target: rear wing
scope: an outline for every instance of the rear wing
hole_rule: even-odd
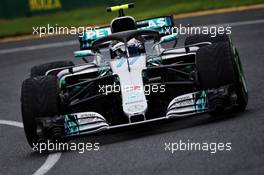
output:
[[[172,16],[162,16],[160,17],[152,18],[136,21],[138,27],[139,26],[145,26],[143,27],[139,27],[136,29],[141,30],[143,29],[148,30],[152,30],[159,31],[159,32],[162,36],[166,35],[170,35],[173,27],[174,27],[174,23],[173,18]],[[103,26],[105,27],[95,28],[91,30],[80,33],[79,34],[80,49],[83,50],[92,48],[91,47],[93,42],[98,39],[109,35],[111,34],[111,30],[110,26]]]

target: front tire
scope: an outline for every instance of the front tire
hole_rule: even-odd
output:
[[[235,92],[237,96],[237,103],[236,110],[240,111],[244,111],[247,105],[248,101],[248,95],[243,72],[239,57],[236,50],[235,52],[230,42],[220,42],[209,45],[205,46],[199,49],[196,54],[196,65],[201,89],[209,89],[218,88],[226,85],[233,84],[235,88]]]
[[[41,141],[41,139],[37,133],[37,118],[42,117],[51,117],[59,114],[59,100],[57,82],[57,78],[54,76],[42,76],[44,77],[33,78],[29,78],[24,81],[22,85],[21,94],[21,106],[22,116],[24,127],[24,129],[28,143],[32,147]]]

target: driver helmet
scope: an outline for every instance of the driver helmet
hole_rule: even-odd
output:
[[[127,43],[127,47],[129,54],[130,57],[138,56],[142,54],[143,53],[145,53],[145,49],[143,43],[138,40],[137,40],[133,38],[134,39],[132,39]],[[118,44],[113,45],[111,49],[113,58],[114,57],[121,57],[125,55],[126,55],[125,44],[121,42],[116,43]]]

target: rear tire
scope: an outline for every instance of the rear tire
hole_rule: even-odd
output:
[[[46,72],[52,69],[60,68],[65,67],[69,67],[74,66],[74,63],[71,61],[56,61],[58,62],[54,62],[38,65],[31,68],[31,72],[30,76],[31,78],[39,76],[45,76]]]
[[[24,81],[22,85],[21,96],[21,108],[25,134],[28,142],[32,148],[35,144],[40,142],[41,138],[37,134],[37,123],[36,119],[40,117],[51,117],[59,114],[59,107],[58,109],[59,100],[57,82],[57,78],[54,76],[42,76],[44,77],[33,78],[29,78]]]
[[[229,40],[229,39],[228,35],[225,34],[221,35],[217,35],[214,37],[209,36],[211,35],[198,34],[196,35],[192,35],[187,37],[185,41],[185,46],[190,45],[191,45],[203,42],[217,43],[222,42],[228,42]]]

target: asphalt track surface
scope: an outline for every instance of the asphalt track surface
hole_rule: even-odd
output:
[[[232,38],[240,54],[245,73],[249,91],[249,103],[246,112],[233,116],[226,116],[220,120],[214,120],[207,115],[193,117],[154,126],[141,127],[102,135],[88,137],[75,141],[79,142],[100,141],[100,151],[86,151],[82,154],[74,151],[63,152],[57,163],[52,167],[46,167],[42,173],[53,174],[174,174],[220,174],[264,174],[264,104],[263,100],[264,92],[264,23],[255,21],[264,19],[264,10],[256,10],[233,13],[213,15],[201,17],[194,17],[176,21],[177,24],[181,23],[195,25],[225,24],[229,23],[237,24],[232,27]],[[43,165],[47,158],[47,154],[34,153],[28,145],[22,128],[8,125],[1,124],[3,120],[21,122],[20,101],[20,89],[22,81],[29,76],[29,69],[34,65],[57,60],[73,60],[72,52],[78,49],[78,44],[73,44],[57,46],[52,49],[48,47],[38,47],[37,49],[27,50],[27,46],[37,46],[51,43],[72,41],[73,37],[65,37],[61,36],[42,40],[34,40],[4,43],[0,43],[0,174],[31,174],[35,172]],[[177,151],[173,154],[165,150],[164,142],[178,142],[181,140],[195,142],[232,142],[232,151],[220,151],[214,154],[207,151]],[[16,49],[26,46],[11,53],[10,49]],[[51,158],[49,165],[55,159]],[[251,21],[246,23],[240,23],[244,21]]]

